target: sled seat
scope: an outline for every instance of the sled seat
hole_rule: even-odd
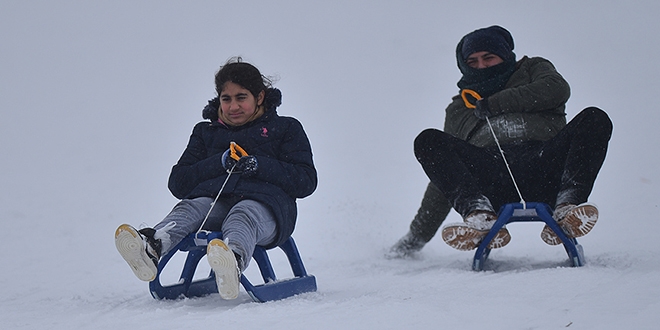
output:
[[[196,297],[203,296],[218,292],[213,269],[207,278],[193,280],[198,263],[206,254],[208,242],[216,238],[222,238],[222,232],[201,232],[190,234],[169,252],[162,257],[158,265],[157,277],[149,283],[150,292],[155,299],[179,299],[185,297]],[[317,290],[315,276],[307,274],[293,238],[290,238],[278,247],[285,253],[291,267],[294,277],[280,280],[276,276],[266,250],[260,246],[256,246],[252,257],[256,261],[263,279],[263,284],[253,285],[243,273],[240,282],[254,302],[263,302],[282,299],[295,295],[307,292],[313,292]],[[170,259],[179,251],[188,253],[178,282],[170,285],[162,285],[160,281],[160,274]]]
[[[575,238],[569,238],[559,226],[552,216],[553,211],[546,203],[540,203],[528,202],[524,204],[520,203],[515,203],[505,204],[500,210],[497,220],[486,236],[477,248],[473,261],[472,270],[479,271],[483,269],[483,265],[490,253],[488,245],[502,227],[508,223],[517,222],[545,222],[557,235],[562,242],[567,253],[572,266],[579,267],[585,264],[583,251],[582,247]]]

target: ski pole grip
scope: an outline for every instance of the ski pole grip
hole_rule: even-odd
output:
[[[467,99],[467,95],[471,96],[477,100],[481,100],[482,98],[476,91],[469,89],[463,89],[461,92],[461,96],[464,102],[466,107],[470,109],[475,109],[476,105],[472,103]]]

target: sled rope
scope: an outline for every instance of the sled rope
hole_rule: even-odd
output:
[[[505,155],[488,117],[486,117],[486,121],[489,127],[491,133],[494,139],[502,157],[515,188],[520,198],[520,203],[523,204],[523,208],[526,209],[526,203],[523,197],[515,179]],[[476,91],[468,89],[463,89],[461,92],[461,96],[464,102],[466,107],[470,109],[475,109],[476,105],[472,104],[467,98],[466,93],[478,100],[483,99]]]
[[[230,170],[229,169],[227,177],[225,180],[214,200],[211,204],[211,206],[204,219],[197,232],[196,233],[196,237],[201,231],[202,233],[202,229],[207,221],[212,210],[218,199],[220,195],[224,189],[233,171],[236,166],[236,164],[234,164]],[[209,231],[204,231],[207,232]]]

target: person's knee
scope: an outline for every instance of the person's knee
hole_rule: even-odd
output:
[[[591,106],[583,110],[585,115],[589,120],[590,124],[594,130],[602,133],[609,138],[613,129],[613,124],[607,113],[599,108]]]
[[[441,139],[442,132],[436,129],[426,129],[419,134],[415,139],[414,144],[414,151],[417,158],[419,159],[422,155],[431,150],[438,140]]]
[[[426,145],[436,134],[437,130],[436,129],[432,129],[428,128],[430,129],[426,129],[419,133],[415,139],[414,143],[415,149],[419,146]]]

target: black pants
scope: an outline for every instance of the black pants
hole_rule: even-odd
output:
[[[419,207],[409,227],[411,233],[416,237],[421,239],[425,242],[429,242],[434,236],[444,221],[451,210],[452,206],[443,194],[433,183],[429,182]]]
[[[525,201],[546,203],[552,206],[564,203],[579,204],[587,201],[598,173],[604,161],[613,126],[606,113],[594,106],[581,111],[572,121],[554,137],[547,141],[532,141],[501,146]],[[465,217],[472,211],[489,209],[496,212],[503,204],[520,201],[520,199],[497,146],[483,148],[474,146],[464,141],[436,129],[427,129],[419,134],[415,140],[415,155],[429,178],[443,193],[458,213]]]

